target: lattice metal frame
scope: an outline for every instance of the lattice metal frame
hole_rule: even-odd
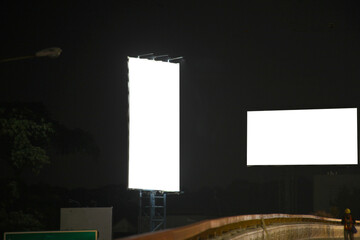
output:
[[[157,230],[164,229],[166,228],[166,193],[158,191],[149,191],[139,190],[139,220],[138,231],[139,233],[148,232],[148,231],[153,232]]]

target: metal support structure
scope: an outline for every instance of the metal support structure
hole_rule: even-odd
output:
[[[142,207],[142,190],[140,190],[139,193],[139,209],[138,224],[138,233],[141,233],[142,231],[142,210],[143,212]]]
[[[296,214],[298,211],[298,187],[297,180],[296,176],[292,175],[285,175],[279,179],[279,211],[281,211],[290,214]]]
[[[138,232],[141,233],[149,231],[151,232],[162,229],[166,229],[166,193],[158,191],[144,191],[140,190],[139,195],[139,219]]]

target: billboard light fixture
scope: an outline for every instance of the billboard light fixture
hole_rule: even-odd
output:
[[[175,57],[170,57],[170,56],[166,54],[162,55],[154,55],[154,53],[145,53],[147,54],[143,54],[137,55],[138,60],[139,59],[146,59],[151,60],[164,59],[161,61],[168,62],[175,62],[183,59],[183,56]]]
[[[137,58],[146,58],[150,56],[154,55],[154,53],[149,53],[145,54],[142,54],[137,56]]]
[[[149,58],[153,60],[160,58],[168,57],[168,55],[160,55],[151,57]]]
[[[180,57],[170,58],[167,60],[169,62],[183,59],[183,58],[181,55]]]

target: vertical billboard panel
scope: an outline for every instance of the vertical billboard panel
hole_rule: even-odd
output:
[[[357,108],[345,108],[341,109],[315,109],[307,110],[247,111],[247,166],[266,165],[349,165],[358,164]]]
[[[180,64],[128,57],[129,81],[129,165],[128,188],[150,190],[175,191],[179,191],[179,157],[179,136],[180,112],[179,65]]]

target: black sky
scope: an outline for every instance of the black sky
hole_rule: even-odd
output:
[[[246,167],[246,110],[351,107],[358,107],[360,100],[360,45],[360,15],[356,1],[199,1],[144,1],[15,1],[5,0],[0,2],[1,58],[27,55],[44,48],[58,46],[64,50],[58,59],[40,59],[2,64],[0,68],[1,76],[0,101],[39,101],[44,103],[54,118],[70,128],[80,128],[92,134],[101,151],[99,158],[95,160],[87,156],[70,156],[53,159],[53,164],[41,175],[48,182],[69,187],[94,187],[110,184],[127,184],[128,133],[127,124],[128,93],[126,56],[134,56],[151,52],[173,56],[184,56],[185,60],[181,66],[181,183],[182,189],[228,184],[240,178],[268,177],[288,170],[311,173],[322,170],[318,168],[271,168],[262,167],[250,169]],[[330,170],[346,169],[346,167],[330,167]]]

